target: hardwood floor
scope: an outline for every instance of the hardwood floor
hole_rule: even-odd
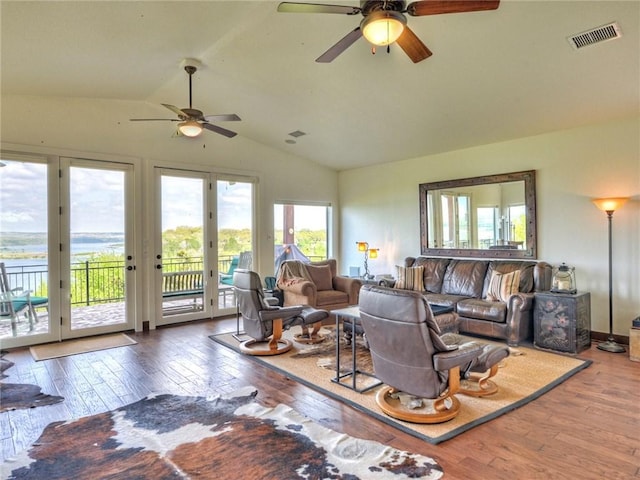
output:
[[[39,362],[35,362],[27,349],[12,350],[5,356],[16,364],[6,371],[5,382],[38,384],[47,393],[65,396],[65,401],[55,405],[0,413],[1,459],[9,458],[35,441],[48,423],[103,412],[135,401],[152,392],[199,395],[215,392],[229,392],[246,385],[253,385],[259,389],[258,400],[269,405],[284,403],[329,428],[433,457],[443,466],[446,479],[640,479],[640,363],[631,362],[626,354],[611,354],[592,348],[579,356],[593,360],[593,364],[539,399],[529,404],[438,445],[431,445],[373,419],[343,404],[259,365],[251,359],[235,353],[207,338],[211,334],[235,329],[235,319],[199,322],[131,335],[139,345]]]

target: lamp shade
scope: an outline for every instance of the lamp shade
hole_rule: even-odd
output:
[[[371,248],[373,249],[369,249],[369,258],[374,259],[378,257],[378,253],[379,249],[375,248]]]
[[[392,11],[375,11],[365,17],[361,23],[362,34],[372,44],[378,46],[386,46],[396,41],[403,32],[406,24],[406,18],[400,12]]]
[[[366,252],[368,249],[368,243],[366,242],[356,242],[358,251],[362,252]]]
[[[178,124],[178,129],[180,133],[188,137],[195,137],[199,135],[202,131],[202,127],[197,121],[193,120],[187,120],[189,121],[182,122]]]
[[[592,200],[595,205],[600,209],[606,212],[613,212],[617,210],[623,206],[629,199],[625,197],[617,197],[615,198],[601,198]]]

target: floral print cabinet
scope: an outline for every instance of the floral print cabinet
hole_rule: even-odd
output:
[[[534,344],[537,348],[575,354],[590,347],[591,341],[590,292],[579,292],[575,294],[563,294],[547,292],[535,293],[534,308]]]

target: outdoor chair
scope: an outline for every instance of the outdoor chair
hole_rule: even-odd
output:
[[[474,342],[448,346],[440,339],[440,330],[424,297],[418,292],[371,285],[364,285],[360,293],[360,319],[367,338],[373,362],[375,376],[387,385],[379,390],[376,399],[378,406],[389,416],[413,423],[440,423],[454,418],[460,410],[460,402],[455,396],[460,384],[460,368],[475,360],[483,351],[483,346]]]
[[[34,325],[38,320],[36,307],[43,307],[48,306],[48,297],[43,297],[31,296],[31,292],[19,287],[11,288],[6,271],[5,263],[0,262],[0,320],[10,320],[11,323],[12,335],[17,337],[17,328],[21,314],[29,321],[29,332],[33,331]]]
[[[226,273],[219,273],[219,283],[231,286],[233,283],[233,274],[237,268],[244,269],[252,269],[252,252],[248,251],[244,251],[246,252],[241,252],[239,256],[233,256],[229,269]]]
[[[294,325],[301,325],[302,333],[294,337],[297,341],[316,343],[324,339],[318,333],[324,320],[329,316],[328,312],[305,306],[298,306],[282,307],[269,304],[265,299],[261,279],[257,273],[249,270],[235,269],[233,283],[239,311],[243,318],[244,332],[252,339],[241,342],[240,347],[241,352],[253,355],[272,355],[284,353],[291,349],[292,344],[289,340],[281,338],[283,331]],[[309,325],[313,325],[313,329],[309,333]]]

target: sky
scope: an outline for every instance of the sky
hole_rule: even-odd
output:
[[[71,195],[71,232],[123,232],[124,197],[122,184],[124,176],[121,171],[74,167],[71,173],[70,189]],[[45,232],[47,223],[46,199],[47,195],[46,165],[30,162],[3,160],[4,167],[0,167],[0,232]],[[162,224],[163,230],[184,226],[198,226],[202,224],[202,179],[164,175],[162,183]],[[251,227],[252,187],[251,183],[219,181],[217,199],[219,228],[243,229]],[[325,207],[314,207],[296,206],[295,215],[296,229],[309,228],[313,229],[322,228],[326,225]],[[282,228],[281,208],[275,207],[275,229]]]

